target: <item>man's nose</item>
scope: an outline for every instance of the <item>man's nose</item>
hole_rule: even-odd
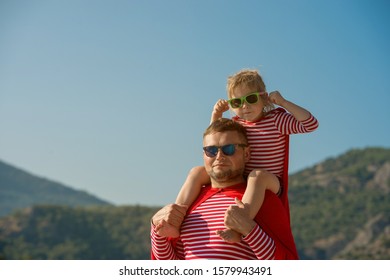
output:
[[[222,158],[226,157],[225,156],[221,148],[219,148],[217,152],[216,159]]]

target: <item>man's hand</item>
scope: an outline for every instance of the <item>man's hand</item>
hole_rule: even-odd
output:
[[[236,205],[229,206],[225,214],[224,222],[226,227],[234,230],[240,233],[244,236],[248,235],[255,226],[256,222],[249,217],[249,209],[248,205],[244,205],[239,199],[235,198]]]
[[[184,205],[173,204],[169,204],[158,211],[152,218],[152,224],[156,226],[155,230],[160,236],[171,237],[178,237],[180,232],[180,227],[186,213],[188,206]]]

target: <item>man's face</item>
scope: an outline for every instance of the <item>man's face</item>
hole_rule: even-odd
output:
[[[250,154],[248,147],[235,146],[235,154],[228,156],[223,153],[221,149],[219,149],[218,154],[214,157],[208,157],[204,152],[203,156],[205,169],[213,181],[225,185],[232,185],[236,183],[241,183],[243,180],[243,176],[246,162],[249,160]],[[222,132],[206,135],[203,140],[203,146],[222,146],[230,144],[246,144],[242,136],[235,131],[230,131],[226,132]]]

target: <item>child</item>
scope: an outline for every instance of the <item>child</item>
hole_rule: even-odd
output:
[[[246,127],[251,153],[251,157],[246,166],[247,188],[242,200],[243,203],[248,205],[251,218],[255,217],[264,200],[265,191],[269,190],[280,196],[287,190],[287,185],[283,185],[283,175],[287,173],[285,162],[288,152],[288,134],[313,132],[318,126],[318,121],[309,111],[287,100],[277,91],[267,94],[265,85],[257,70],[243,70],[228,78],[227,86],[228,100],[219,100],[214,106],[211,118],[212,122],[222,117],[223,113],[229,110],[229,106],[236,116],[232,119]],[[211,182],[204,167],[195,167],[190,172],[176,200],[176,204],[191,205],[198,195],[202,186]],[[169,237],[179,237],[180,229],[165,223],[157,226],[159,235]],[[227,242],[239,242],[242,238],[236,231],[225,229],[216,233]],[[262,178],[268,172],[274,173],[281,183],[279,188],[264,185]],[[288,201],[285,206],[289,214]],[[283,107],[275,109],[274,104]],[[285,197],[287,201],[287,193],[284,193]]]

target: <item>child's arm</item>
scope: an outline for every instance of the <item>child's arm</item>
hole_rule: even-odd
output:
[[[269,94],[269,100],[273,103],[284,108],[289,112],[299,121],[304,121],[310,118],[311,114],[309,111],[285,99],[284,98],[278,91],[274,91]]]
[[[191,169],[178,195],[175,203],[178,204],[190,206],[195,200],[198,196],[200,192],[203,185],[210,183],[210,178],[205,169],[204,166],[199,166]]]
[[[211,118],[210,124],[219,119],[222,118],[224,112],[228,111],[229,110],[229,106],[227,101],[222,99],[219,99],[215,105],[214,105],[212,113]]]
[[[276,194],[278,193],[280,188],[280,184],[278,178],[273,174],[265,170],[260,169],[256,169],[251,172],[248,177],[247,183],[247,187],[242,199],[242,202],[249,205],[249,214],[250,218],[254,219],[258,212],[264,200],[265,192],[266,190],[270,190]]]

